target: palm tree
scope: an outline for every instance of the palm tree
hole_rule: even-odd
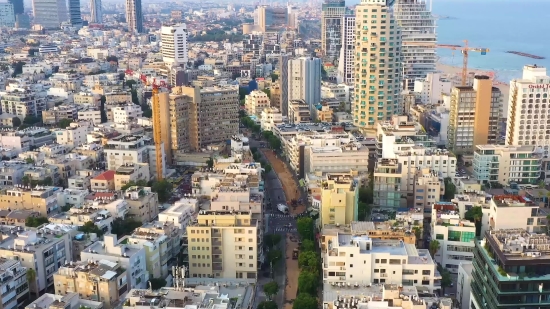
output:
[[[440,243],[436,240],[431,240],[429,244],[429,251],[432,257],[433,258],[434,258],[436,253],[437,253],[440,248]]]
[[[36,272],[33,268],[29,268],[27,271],[26,276],[27,279],[29,284],[29,298],[32,289],[33,291],[36,283]]]
[[[417,245],[421,243],[421,239],[422,237],[421,233],[422,231],[420,227],[418,226],[414,226],[413,228],[413,232],[414,232],[417,244]]]

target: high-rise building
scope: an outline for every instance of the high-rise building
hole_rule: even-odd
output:
[[[99,24],[103,23],[102,12],[102,4],[101,0],[91,0],[90,2],[91,22],[91,23],[95,23]]]
[[[323,206],[320,219],[321,219],[321,226],[328,224],[344,225],[349,224],[353,221],[361,220],[365,218],[358,218],[358,185],[351,174],[342,174],[330,173],[325,176],[321,190],[321,202]]]
[[[499,120],[502,114],[502,94],[499,88],[492,87],[492,82],[488,76],[475,76],[473,86],[463,86],[453,87],[451,94],[451,100],[450,104],[447,148],[457,154],[473,154],[476,145],[492,144],[496,144],[499,136]]]
[[[280,107],[277,107],[280,109],[283,116],[288,116],[288,103],[289,99],[288,92],[288,66],[289,56],[282,54],[279,56],[279,68],[280,74],[279,78],[280,92]]]
[[[68,1],[69,5],[69,20],[71,25],[77,27],[82,27],[82,20],[81,15],[80,0],[70,0]]]
[[[321,43],[324,54],[332,58],[338,58],[338,54],[342,46],[341,36],[342,30],[342,19],[346,13],[345,0],[327,0],[322,4],[321,27]]]
[[[7,27],[14,27],[15,25],[15,21],[14,8],[12,3],[0,3],[0,26]]]
[[[428,5],[428,0],[397,0],[393,6],[393,11],[397,24],[400,26],[402,35],[402,47],[401,51],[403,64],[403,73],[404,89],[413,91],[415,79],[426,77],[427,73],[434,71],[436,62],[436,41],[437,41],[435,20],[432,14],[431,9]]]
[[[550,116],[548,115],[550,99],[550,78],[547,74],[546,68],[535,65],[529,65],[523,67],[523,75],[521,79],[512,80],[510,83],[510,91],[507,109],[507,120],[506,145],[536,145],[544,147],[545,155],[547,155],[550,144]]]
[[[256,8],[255,14],[257,15],[257,22],[256,24],[260,26],[261,30],[265,32],[268,31],[286,28],[288,25],[289,18],[288,9],[285,7],[260,6]]]
[[[51,29],[60,28],[61,23],[65,22],[68,18],[67,5],[65,0],[33,0],[32,4],[33,4],[34,23],[42,26],[47,29]]]
[[[321,102],[321,61],[319,58],[307,57],[300,57],[302,58],[293,59],[288,62],[288,101],[299,100],[303,100],[312,111],[314,106]]]
[[[185,24],[175,24],[177,25],[166,26],[162,26],[161,31],[161,39],[162,43],[161,52],[163,57],[163,61],[170,66],[174,66],[185,65],[188,61],[187,38],[188,34],[187,29]]]
[[[14,15],[23,14],[24,12],[24,1],[22,0],[9,0],[7,1],[13,5],[13,9]]]
[[[338,83],[344,83],[348,85],[353,85],[355,80],[354,74],[355,66],[355,41],[356,36],[355,21],[355,14],[351,15],[346,15],[342,17],[341,28],[341,40],[342,44],[339,57],[338,68]]]
[[[128,31],[136,33],[143,33],[143,26],[142,5],[141,0],[126,0],[126,21],[128,25]]]
[[[188,151],[190,146],[189,131],[189,110],[192,104],[192,97],[182,94],[182,87],[173,87],[171,93],[159,93],[159,97],[161,116],[161,134],[164,145],[168,163],[172,163],[173,153],[179,151],[184,152]]]
[[[352,108],[352,112],[354,120],[354,125],[361,129],[374,130],[377,123],[391,119],[392,115],[402,113],[401,98],[401,79],[402,75],[401,62],[401,32],[391,12],[390,7],[392,0],[363,0],[356,8],[356,29],[358,34],[356,38],[355,77],[355,98]]]

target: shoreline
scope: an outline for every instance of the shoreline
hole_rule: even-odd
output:
[[[469,68],[468,71],[470,73],[474,73],[477,75],[487,75],[493,78],[493,86],[499,88],[507,98],[510,86],[509,85],[509,81],[503,81],[498,79],[498,75],[495,80],[495,74],[493,70],[488,70]],[[447,75],[452,79],[456,78],[460,81],[462,71],[462,67],[443,64],[444,63],[436,62],[436,71],[440,72]]]

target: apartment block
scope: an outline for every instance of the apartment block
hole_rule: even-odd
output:
[[[42,114],[43,123],[52,125],[53,124],[57,124],[60,120],[65,119],[73,120],[78,119],[78,113],[77,109],[75,105],[61,105],[47,110],[43,110],[41,116]]]
[[[80,111],[77,113],[78,119],[90,121],[95,125],[101,124],[102,123],[101,116],[101,111],[98,109],[95,109],[91,108],[86,110]]]
[[[492,86],[492,82],[488,76],[475,76],[473,86],[462,86],[452,87],[451,96],[449,118],[449,124],[447,132],[448,141],[447,148],[457,154],[467,154],[471,155],[474,151],[476,145],[496,144],[500,135],[499,130],[499,122],[503,114],[502,94],[499,88]]]
[[[125,243],[125,241],[121,242],[118,240],[116,235],[110,234],[104,235],[104,240],[95,242],[81,252],[81,260],[86,261],[90,260],[99,261],[105,260],[110,262],[117,263],[126,270],[127,277],[128,289],[137,288],[145,288],[147,285],[147,281],[149,278],[149,274],[146,268],[146,257],[144,248]]]
[[[2,309],[10,309],[17,308],[23,304],[27,299],[29,295],[29,284],[27,278],[27,267],[22,266],[21,262],[15,259],[9,259],[2,257],[0,259],[0,288],[2,292],[0,299],[2,302]]]
[[[288,115],[289,123],[293,124],[310,123],[311,121],[311,107],[303,100],[291,100],[288,104]]]
[[[114,174],[114,190],[121,190],[121,188],[131,182],[137,183],[139,180],[148,181],[150,180],[149,167],[148,163],[126,163],[126,164],[117,168]]]
[[[54,187],[37,187],[31,188],[20,185],[0,190],[0,209],[7,209],[29,210],[39,212],[41,216],[47,217],[50,214],[58,212],[59,208],[57,202],[57,192],[58,188]]]
[[[414,176],[415,177],[414,184],[414,208],[420,208],[423,210],[430,211],[433,204],[441,200],[444,195],[445,187],[443,179],[439,177],[439,173],[436,172],[427,168],[423,168],[418,170]]]
[[[520,184],[536,184],[539,182],[542,169],[543,152],[535,146],[489,145],[476,145],[474,155],[473,165],[474,169],[474,176],[480,184],[493,183],[499,183],[503,185],[507,185],[513,182]]]
[[[186,227],[192,219],[194,214],[198,211],[199,207],[199,203],[198,199],[184,197],[176,202],[169,208],[159,213],[158,216],[160,222],[165,222],[172,223],[186,234]]]
[[[283,117],[281,112],[278,108],[272,107],[268,107],[270,108],[265,108],[261,111],[260,116],[260,124],[262,131],[271,131],[273,127],[280,125],[283,123]]]
[[[45,98],[35,91],[23,88],[18,88],[16,89],[8,90],[0,93],[0,99],[2,112],[12,114],[23,117],[23,118],[28,115],[36,116],[40,116],[43,110],[46,110],[46,105]]]
[[[70,126],[64,129],[56,129],[53,133],[56,137],[57,143],[65,146],[69,149],[72,149],[81,145],[87,143],[87,134],[92,131],[93,128],[91,124],[86,122],[79,122],[81,123],[72,122]]]
[[[111,107],[107,112],[108,120],[117,123],[122,123],[122,124],[131,122],[135,120],[140,117],[142,117],[143,113],[141,106],[131,103],[122,105],[116,106]]]
[[[436,204],[433,208],[431,219],[431,239],[438,240],[440,248],[434,256],[435,261],[444,267],[452,273],[458,273],[459,263],[472,261],[473,257],[474,243],[476,235],[476,228],[474,222],[462,219],[459,214],[454,205],[445,206]]]
[[[262,91],[258,90],[254,90],[249,94],[245,96],[245,109],[248,115],[253,115],[260,118],[262,113],[265,108],[270,108],[270,100],[266,93]]]
[[[258,265],[258,240],[257,236],[259,224],[258,220],[252,218],[252,213],[244,211],[203,211],[198,214],[196,223],[187,226],[189,261],[189,277],[194,278],[206,278],[245,279],[254,283],[257,279]]]
[[[341,22],[341,36],[342,46],[340,50],[338,72],[338,76],[337,80],[339,83],[343,83],[347,85],[354,85],[355,81],[354,73],[355,69],[355,54],[356,34],[355,15],[351,12],[343,16]]]
[[[58,224],[62,224],[73,225],[79,227],[84,226],[88,222],[93,222],[101,231],[105,233],[109,233],[113,225],[113,216],[107,210],[101,209],[98,207],[92,207],[88,205],[84,205],[80,208],[74,207],[69,209],[69,211],[51,216],[49,218],[50,222]]]
[[[27,269],[34,269],[36,274],[36,282],[29,282],[29,288],[31,297],[36,297],[40,294],[44,293],[46,289],[54,287],[54,280],[53,276],[56,272],[66,261],[71,259],[72,255],[71,239],[76,234],[76,230],[58,225],[50,224],[39,229],[18,227],[9,227],[11,236],[6,237],[4,236],[0,245],[0,256],[18,261]]]
[[[144,222],[148,222],[154,219],[158,215],[159,209],[158,197],[157,193],[151,191],[151,187],[144,187],[134,186],[127,189],[124,193],[124,197],[128,204],[128,215],[138,221]]]
[[[64,266],[60,267],[58,271],[54,276],[55,288],[56,295],[69,295],[73,293],[79,294],[84,299],[90,300],[103,303],[103,309],[118,308],[128,291],[127,274],[127,270],[118,263],[105,260],[97,261],[67,262]]]
[[[192,106],[192,98],[183,94],[181,87],[173,87],[171,93],[163,93],[159,94],[159,98],[161,118],[161,135],[167,157],[169,161],[173,159],[173,152],[180,151],[184,152],[190,150],[190,138],[189,134],[190,124],[189,112]]]
[[[111,170],[108,170],[104,172],[91,179],[91,190],[95,192],[106,192],[110,191],[115,190],[115,171]]]
[[[27,309],[39,308],[46,309],[79,309],[83,307],[94,309],[103,309],[104,307],[103,303],[84,299],[80,299],[79,295],[76,293],[69,293],[66,295],[58,295],[54,294],[46,293],[37,298],[37,299],[24,308]]]
[[[321,193],[321,208],[320,225],[322,226],[326,224],[349,224],[353,221],[361,220],[365,218],[358,218],[357,210],[358,208],[358,187],[356,182],[350,174],[327,174],[322,182]]]
[[[321,59],[310,57],[300,57],[302,58],[293,59],[288,61],[288,101],[290,102],[298,100],[304,102],[310,112],[313,108],[313,107],[321,102]],[[289,113],[289,119],[291,118]],[[290,110],[290,105],[288,109]]]
[[[138,228],[127,238],[128,243],[145,248],[146,262],[146,268],[152,278],[166,278],[170,269],[168,265],[169,261],[176,259],[181,249],[181,239],[182,231],[174,223],[168,222],[161,222],[157,221],[144,224],[143,226]]]
[[[417,98],[419,98],[422,104],[438,104],[443,102],[443,94],[451,94],[452,86],[452,81],[449,80],[442,77],[441,73],[429,72],[425,78],[421,78],[414,80],[414,92]]]

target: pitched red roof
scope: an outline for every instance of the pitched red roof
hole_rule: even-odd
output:
[[[99,175],[92,179],[95,180],[108,180],[106,181],[114,180],[115,171],[111,170],[109,170]]]

